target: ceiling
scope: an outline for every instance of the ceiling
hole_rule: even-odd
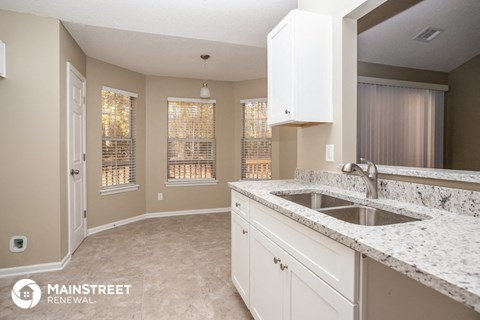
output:
[[[297,0],[136,0],[0,0],[0,9],[16,11],[57,18],[62,22],[88,56],[144,74],[212,80],[237,81],[266,77],[266,35],[290,10],[297,7]],[[480,53],[480,0],[415,0],[416,4],[361,33],[358,40],[358,60],[363,61],[422,69],[448,72]],[[414,36],[428,26],[445,30],[439,37],[429,43],[412,40]],[[201,53],[212,55],[206,65],[200,58]],[[388,3],[403,2],[407,0],[389,0]]]
[[[80,0],[0,0],[0,9],[15,11],[56,18],[62,21],[67,29],[88,56],[145,74],[214,80],[235,81],[266,77],[266,35],[291,10],[297,8],[297,0],[136,0]],[[200,57],[201,53],[212,55],[205,66]]]
[[[480,0],[423,0],[413,6],[359,34],[358,41],[358,60],[368,62],[444,72],[448,73],[480,53]],[[427,27],[434,27],[444,30],[440,35],[429,43],[412,39]]]

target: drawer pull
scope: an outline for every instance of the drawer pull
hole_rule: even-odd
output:
[[[281,262],[280,267],[280,269],[283,271],[287,269],[288,269],[288,266],[286,264],[282,264]]]
[[[248,234],[248,231],[243,229],[242,232],[244,234]]]
[[[238,209],[241,205],[240,203],[236,202],[235,205]]]
[[[281,260],[281,259],[274,257],[273,260],[274,263],[277,264],[282,261]]]
[[[290,114],[290,111],[287,109],[285,109],[285,113],[286,115]]]

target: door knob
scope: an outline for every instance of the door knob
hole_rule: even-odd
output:
[[[79,174],[79,170],[77,170],[71,169],[70,173],[72,176],[77,175]]]

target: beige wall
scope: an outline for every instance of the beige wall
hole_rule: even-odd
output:
[[[0,159],[1,172],[0,199],[0,268],[58,261],[62,260],[60,238],[61,196],[62,198],[60,171],[62,155],[59,136],[60,130],[60,95],[59,32],[60,24],[58,20],[0,10],[0,39],[6,43],[7,79],[0,78],[0,132],[2,151]],[[24,253],[12,253],[8,250],[10,237],[16,235],[25,235],[28,239],[28,247]]]
[[[480,170],[480,148],[478,147],[480,139],[480,131],[478,127],[480,120],[480,92],[479,88],[480,78],[480,55],[478,55],[456,69],[449,73],[449,88],[446,108],[445,145],[445,168],[463,170]]]
[[[145,213],[145,195],[146,191],[145,168],[145,146],[146,128],[145,124],[146,112],[145,76],[92,58],[87,57],[87,64],[87,153],[87,224],[90,228],[128,218]],[[101,141],[102,137],[101,116],[101,91],[103,86],[124,90],[138,94],[136,114],[136,137],[137,182],[140,186],[139,190],[109,195],[101,195]]]

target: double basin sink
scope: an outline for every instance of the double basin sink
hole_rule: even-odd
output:
[[[283,194],[275,194],[275,195],[284,199],[323,213],[337,219],[353,224],[369,226],[377,226],[419,221],[420,219],[398,214],[392,212],[356,204],[352,202],[338,198],[318,193]]]

